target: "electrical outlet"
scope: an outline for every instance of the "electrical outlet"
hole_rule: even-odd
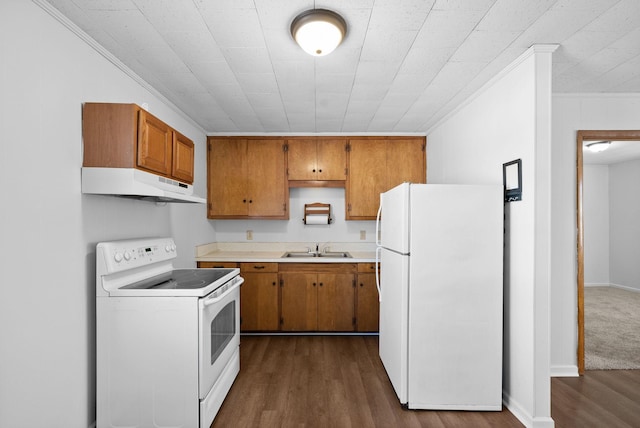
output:
[[[253,231],[251,230],[247,230],[246,233],[246,239],[249,240],[253,240]]]
[[[360,233],[360,240],[366,240],[366,230],[361,230]]]

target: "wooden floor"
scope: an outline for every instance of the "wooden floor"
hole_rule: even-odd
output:
[[[495,412],[412,411],[401,407],[378,357],[378,338],[374,336],[241,336],[241,371],[217,416],[212,427],[416,427],[443,427],[522,427],[521,423],[508,411]]]
[[[632,427],[636,428],[640,427],[640,370],[588,370],[583,377],[557,378],[552,378],[551,382],[552,400],[552,415],[556,428],[592,427],[597,428],[604,427],[619,428]]]
[[[214,422],[213,427],[431,427],[520,427],[524,426],[508,411],[494,412],[412,411],[403,409],[400,405],[378,357],[378,338],[374,336],[241,336],[241,371]],[[578,378],[553,378],[551,382],[552,394],[552,415],[556,428],[608,427],[613,428],[640,427],[640,370],[625,371],[587,371],[585,376]]]

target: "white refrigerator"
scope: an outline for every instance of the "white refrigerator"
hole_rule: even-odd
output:
[[[475,410],[502,410],[503,258],[503,187],[498,185],[449,185],[404,183],[382,194],[377,222],[380,306],[379,354],[393,387],[401,403],[412,409]]]

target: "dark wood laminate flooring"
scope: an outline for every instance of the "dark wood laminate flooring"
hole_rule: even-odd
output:
[[[217,416],[212,427],[426,427],[434,428],[451,427],[523,427],[521,423],[506,409],[500,412],[415,411],[402,409],[378,357],[378,338],[374,336],[242,336],[241,341],[241,371]]]
[[[551,382],[552,400],[552,415],[556,428],[599,428],[603,427],[612,428],[640,427],[640,370],[589,370],[582,377],[552,378]]]
[[[374,336],[242,336],[241,341],[241,370],[212,427],[424,427],[520,427],[524,426],[508,411],[494,412],[415,411],[402,409],[378,357],[378,338]],[[552,414],[556,428],[611,428],[640,427],[640,370],[620,370],[616,371],[589,371],[581,378],[551,378]]]

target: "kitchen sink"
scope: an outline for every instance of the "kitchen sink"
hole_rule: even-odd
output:
[[[352,256],[347,252],[285,252],[281,258],[316,258],[314,257],[323,258],[351,258]]]
[[[285,252],[281,258],[305,258],[316,257],[318,253],[302,252]]]
[[[323,258],[351,258],[352,256],[347,252],[324,252],[322,253],[318,253],[317,256]]]

